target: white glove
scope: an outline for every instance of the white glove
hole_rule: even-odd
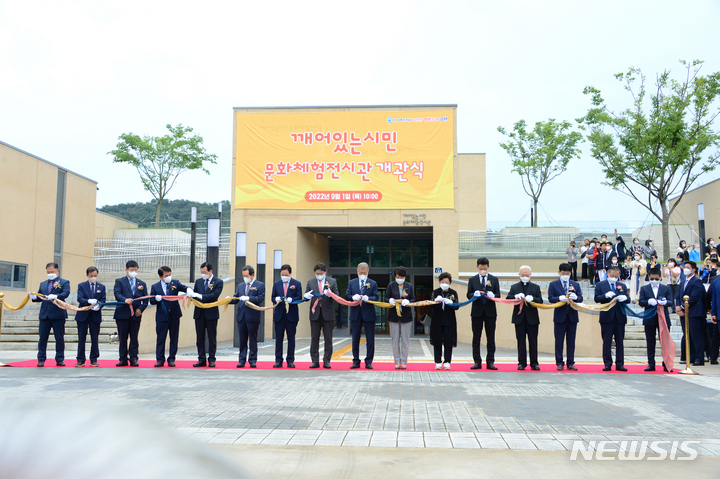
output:
[[[51,294],[47,296],[47,299],[52,300],[53,300],[57,299],[57,295],[53,294]]]
[[[281,302],[281,297],[279,296],[278,295],[275,299],[275,303],[277,303]]]
[[[494,298],[494,293],[492,291],[488,291],[487,293],[486,291],[486,296],[491,299]]]
[[[90,299],[86,302],[88,302],[88,304],[93,305],[97,304],[97,299]]]
[[[362,299],[361,295],[357,294],[356,294],[352,296],[352,300],[354,301],[358,301],[358,300]]]
[[[325,296],[330,297],[331,297],[331,291],[329,289],[325,289],[323,293]]]
[[[194,297],[194,290],[192,288],[188,287],[186,291],[187,296]]]
[[[158,302],[162,301],[162,296],[160,295],[156,295],[155,298],[156,301]]]
[[[33,300],[37,299],[37,295],[33,294],[31,294],[29,295],[31,300]]]
[[[229,299],[232,297],[230,296],[226,296],[225,299]]]
[[[444,302],[445,297],[444,299],[442,296],[438,295],[434,300],[436,302]]]
[[[657,306],[658,302],[659,301],[654,298],[650,298],[648,301],[648,304],[651,306]]]
[[[401,303],[401,306],[405,307],[406,306],[410,303],[408,299],[403,299]]]
[[[658,304],[661,304],[659,305],[665,306],[667,304],[667,300],[665,299],[660,299],[662,300],[658,300]]]
[[[363,301],[368,301],[369,299],[370,298],[366,295],[363,295],[362,298]]]
[[[442,302],[444,302],[446,304],[451,304],[452,302],[453,301],[449,298],[442,298]]]
[[[477,297],[481,296],[481,292],[482,291],[478,290],[474,292],[474,296]]]
[[[249,300],[249,296],[241,296],[239,299],[244,302]]]
[[[97,304],[91,309],[94,311],[98,311],[100,310],[100,306],[101,305]]]
[[[202,300],[203,297],[202,294],[196,293],[194,291],[192,295],[195,299]]]
[[[559,298],[560,301],[566,303],[568,302],[568,300],[565,295],[561,295]]]
[[[619,303],[620,302],[626,302],[628,298],[627,297],[626,295],[621,295],[617,297]]]
[[[526,295],[524,299],[529,303],[533,301],[534,297],[531,295]]]
[[[304,298],[310,300],[308,299],[312,299],[313,295],[313,293],[312,292],[308,292],[304,294]]]
[[[615,294],[613,291],[608,291],[605,295],[606,298],[611,298],[616,295]]]
[[[396,302],[394,298],[390,298],[388,301],[390,304],[394,306]]]
[[[525,294],[523,293],[519,293],[514,296],[515,299],[521,299],[525,298]]]
[[[574,292],[569,294],[569,298],[573,300],[574,301],[578,299],[577,295]]]

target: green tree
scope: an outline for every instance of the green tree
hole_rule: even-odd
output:
[[[113,155],[113,162],[130,164],[136,168],[140,176],[144,189],[151,193],[157,202],[155,226],[159,227],[163,202],[174,185],[179,175],[188,170],[201,170],[208,174],[210,173],[203,165],[209,163],[216,164],[217,156],[213,154],[207,154],[203,145],[203,138],[198,135],[189,136],[194,129],[188,127],[184,127],[180,124],[174,127],[168,123],[169,134],[157,137],[151,136],[141,137],[132,133],[121,134],[115,150],[107,153]]]
[[[671,79],[669,69],[657,75],[651,93],[646,92],[646,78],[638,68],[630,68],[628,72],[616,74],[615,78],[624,84],[624,88],[630,95],[631,105],[617,114],[608,107],[599,90],[591,86],[585,87],[584,93],[591,96],[592,106],[585,117],[579,120],[589,129],[588,138],[592,146],[592,156],[598,160],[606,176],[605,184],[629,196],[650,211],[661,222],[665,260],[670,254],[668,227],[671,215],[686,193],[699,176],[714,169],[720,156],[717,150],[720,138],[712,125],[720,112],[716,101],[720,92],[720,73],[715,73],[705,76],[698,75],[703,61],[681,62],[687,72],[681,80]],[[672,206],[668,199],[676,195]]]
[[[533,225],[537,227],[538,206],[539,199],[546,184],[564,172],[570,159],[579,156],[580,151],[576,146],[582,139],[582,134],[571,130],[572,124],[566,121],[558,122],[550,118],[547,122],[537,122],[532,131],[527,131],[525,120],[520,120],[514,124],[513,131],[509,133],[502,127],[498,127],[498,131],[509,138],[507,142],[499,144],[510,156],[512,163],[512,171],[520,175],[525,193],[533,199],[534,211]]]

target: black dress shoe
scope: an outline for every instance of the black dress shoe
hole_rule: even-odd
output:
[[[319,363],[317,362],[313,362],[309,368],[312,369],[320,368],[319,367]],[[352,370],[352,367],[351,368]]]
[[[605,366],[602,371],[610,371],[611,369],[611,367],[609,366]]]
[[[517,369],[521,371],[524,370],[525,370],[526,366],[527,365],[518,365]]]
[[[557,368],[558,371],[562,371],[564,370],[564,366],[562,365],[558,365]]]
[[[83,361],[77,361],[75,365],[76,368],[80,368],[85,366],[85,362]]]
[[[64,361],[62,360],[58,361],[56,361],[56,366],[60,367],[64,367],[65,365]]]
[[[216,367],[216,361],[214,360],[210,360],[208,364],[209,367],[214,368]],[[174,364],[173,365],[174,367]]]
[[[471,370],[475,370],[482,369],[482,363],[474,363],[470,368]]]
[[[116,367],[124,367],[128,366],[128,362],[126,360],[122,360],[117,363],[116,362]]]
[[[647,366],[644,370],[645,372],[649,372],[657,370],[655,366]]]
[[[696,361],[692,363],[692,366],[703,366],[706,364],[703,362]]]
[[[716,360],[711,360],[710,363],[712,365],[718,365],[718,361]]]
[[[133,367],[139,367],[139,364],[137,360],[130,360],[130,366]]]
[[[324,362],[323,364],[323,368],[327,369],[331,369],[331,365],[330,362]]]
[[[350,368],[351,369],[356,369],[360,368],[360,364],[358,363],[353,363]]]
[[[540,371],[540,369],[539,365],[533,365],[532,364],[531,369],[535,371]]]
[[[176,366],[174,361],[167,360],[169,361],[167,363],[169,367],[174,367]]]
[[[683,360],[681,360],[680,359],[679,364],[686,364],[686,362],[683,358]]]
[[[244,368],[245,364],[245,362],[240,362],[235,366],[238,368]]]
[[[492,363],[488,362],[487,365],[487,369],[490,370],[497,370],[498,368]]]
[[[195,363],[194,362],[193,367],[206,367],[207,364],[206,361],[199,361]]]
[[[250,363],[250,367],[252,368],[256,368],[256,366],[257,368],[256,363]]]
[[[44,367],[45,361],[46,360],[38,360],[37,367]]]
[[[371,369],[369,370],[373,369],[373,368],[372,364],[367,364],[366,362],[365,367],[367,369]]]
[[[615,369],[616,371],[627,372],[627,368],[626,368],[623,366],[616,366]]]
[[[97,361],[92,361],[91,363],[91,367],[99,367],[99,365]]]
[[[287,362],[287,367],[290,368],[294,368],[296,367],[294,363],[295,362]]]
[[[283,366],[282,362],[276,362],[273,366],[273,368],[282,368]],[[252,368],[252,363],[251,366]]]
[[[154,367],[158,368],[156,367],[163,367],[164,365],[164,361],[162,361],[158,360],[154,366]]]
[[[568,365],[567,368],[568,370],[573,371],[578,371],[578,369],[573,365]]]

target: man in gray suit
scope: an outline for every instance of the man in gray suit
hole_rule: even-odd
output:
[[[326,276],[327,266],[323,263],[318,263],[314,266],[315,278],[308,280],[304,297],[310,300],[311,343],[310,352],[312,363],[310,368],[319,368],[319,337],[322,329],[324,340],[324,346],[323,367],[327,369],[331,368],[330,362],[333,351],[332,334],[335,319],[334,308],[334,301],[329,295],[329,290],[339,296],[336,280]],[[313,297],[313,293],[325,295],[321,298]]]

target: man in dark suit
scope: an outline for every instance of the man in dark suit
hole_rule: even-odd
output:
[[[55,338],[55,358],[57,366],[64,366],[64,331],[67,311],[55,305],[52,300],[58,299],[64,302],[70,294],[70,282],[59,277],[59,265],[53,262],[46,265],[47,280],[41,283],[38,292],[46,296],[45,300],[33,294],[29,295],[33,302],[42,302],[39,317],[38,367],[43,367],[46,360],[46,352],[51,328]]]
[[[356,369],[360,367],[359,350],[361,332],[364,328],[366,339],[366,352],[365,365],[366,369],[373,369],[372,362],[374,358],[374,342],[376,315],[374,306],[366,301],[378,301],[379,296],[377,283],[368,278],[369,268],[367,263],[358,263],[357,270],[358,277],[350,280],[346,293],[346,301],[363,301],[359,306],[350,306],[350,323],[352,338],[353,363],[350,369]]]
[[[551,304],[562,302],[567,304],[554,310],[554,318],[555,358],[558,371],[562,371],[566,363],[563,360],[563,347],[566,342],[567,354],[567,370],[576,371],[574,355],[577,324],[579,320],[577,311],[568,304],[570,299],[577,303],[582,303],[583,299],[580,284],[570,279],[572,268],[568,263],[562,263],[559,267],[559,279],[550,283],[548,287],[548,299]]]
[[[612,266],[612,258],[616,256],[613,250],[613,246],[608,242],[603,242],[600,247],[600,251],[598,252],[596,269],[597,271],[599,281],[604,281],[607,277],[607,269]]]
[[[518,370],[524,370],[527,366],[526,338],[529,347],[530,365],[532,370],[540,371],[537,344],[539,325],[539,314],[536,308],[529,306],[531,302],[543,304],[541,289],[537,284],[530,282],[531,276],[531,270],[530,266],[522,265],[519,270],[520,281],[511,286],[506,299],[522,299],[526,302],[521,310],[520,306],[514,306],[512,317],[512,322],[515,326],[518,349]]]
[[[123,367],[128,365],[128,354],[131,367],[138,367],[138,355],[139,349],[138,336],[143,312],[149,304],[147,300],[136,300],[148,295],[147,285],[136,277],[139,267],[137,261],[131,260],[126,263],[126,276],[115,280],[114,289],[114,296],[116,301],[125,303],[128,305],[116,308],[114,315],[118,329],[119,343],[119,361],[115,367]],[[129,349],[128,346],[128,336],[129,338]]]
[[[639,299],[639,305],[645,308],[646,311],[655,307],[660,308],[664,308],[665,320],[669,331],[671,325],[669,315],[669,310],[667,306],[667,298],[672,296],[669,286],[661,284],[661,271],[659,266],[648,270],[649,283],[640,288]],[[648,366],[644,371],[655,371],[656,365],[655,359],[656,339],[656,334],[659,334],[659,318],[656,313],[653,317],[643,319],[643,323],[646,340],[646,345],[648,361]],[[663,368],[667,373],[668,370],[663,360]]]
[[[720,276],[714,280],[710,287],[709,293],[711,298],[711,323],[709,324],[711,340],[710,349],[710,361],[712,365],[717,365],[720,352],[720,330],[718,320],[718,313],[720,309],[720,281]]]
[[[489,259],[482,257],[477,260],[478,274],[469,279],[467,291],[467,298],[480,297],[472,303],[471,314],[472,329],[473,333],[472,346],[474,363],[471,369],[482,369],[482,359],[480,351],[480,345],[483,329],[486,331],[487,347],[487,369],[498,370],[494,364],[496,347],[495,336],[497,313],[495,302],[488,300],[490,298],[500,297],[500,291],[499,282],[496,277],[488,273],[489,265]]]
[[[99,349],[99,337],[100,327],[102,320],[101,304],[106,302],[106,289],[103,284],[97,283],[98,269],[92,265],[86,271],[88,281],[78,284],[77,300],[80,307],[92,306],[92,309],[88,311],[78,311],[75,317],[78,333],[78,346],[76,367],[84,367],[86,359],[85,350],[85,345],[88,328],[90,332],[91,344],[90,359],[92,367],[98,367]]]
[[[286,333],[287,335],[288,345],[286,358],[288,368],[295,368],[294,362],[295,356],[295,340],[297,325],[299,321],[298,304],[289,304],[286,310],[287,301],[294,302],[302,300],[301,290],[302,286],[299,281],[291,277],[292,271],[292,267],[288,264],[283,264],[280,271],[281,279],[273,284],[271,296],[274,304],[277,304],[273,311],[273,320],[275,328],[275,339],[276,343],[275,352],[276,361],[273,368],[281,368],[283,364],[283,342]]]
[[[620,267],[614,266],[607,270],[607,279],[597,284],[595,290],[594,302],[602,304],[607,304],[617,297],[617,302],[610,310],[600,312],[599,317],[603,342],[603,356],[604,366],[603,371],[610,371],[613,363],[611,348],[613,337],[616,347],[615,371],[628,371],[624,366],[624,337],[627,318],[620,303],[627,303],[629,298],[626,284],[619,281],[620,273]]]
[[[217,337],[217,326],[219,318],[219,310],[218,306],[210,308],[203,308],[195,307],[193,315],[195,321],[196,339],[196,345],[198,352],[198,362],[193,364],[193,367],[215,367],[216,363]],[[224,284],[222,280],[214,276],[212,264],[205,262],[200,266],[201,278],[195,281],[193,297],[203,303],[213,303],[218,301],[219,297],[222,292]],[[209,345],[208,355],[206,360],[205,343],[206,331]]]
[[[163,296],[177,296],[179,292],[185,292],[189,295],[193,295],[193,290],[182,284],[177,280],[173,280],[171,268],[167,266],[163,266],[158,269],[159,282],[152,285],[150,293],[154,297],[150,299],[150,304],[156,305],[156,332],[157,336],[156,349],[156,363],[153,367],[163,367],[165,362],[165,346],[168,333],[170,337],[170,347],[168,359],[168,367],[175,367],[175,361],[178,348],[179,330],[182,311],[179,302],[163,300]]]
[[[689,319],[691,348],[690,357],[693,366],[704,366],[704,339],[702,334],[703,322],[706,322],[706,311],[704,306],[703,297],[705,293],[705,289],[700,279],[696,276],[697,272],[697,264],[693,261],[687,261],[684,266],[684,271],[686,278],[684,282],[680,285],[678,297],[676,301],[676,310],[681,319],[681,323],[685,323],[685,316],[687,313]],[[684,296],[689,296],[689,311],[684,311]],[[684,330],[682,345],[686,341],[684,335],[688,332]],[[683,361],[685,356],[683,353]]]
[[[334,312],[334,301],[326,291],[330,291],[339,296],[339,292],[336,280],[326,276],[327,266],[323,263],[317,263],[314,267],[315,278],[308,280],[305,291],[304,297],[310,300],[309,316],[311,328],[311,337],[310,354],[312,363],[310,368],[319,368],[319,339],[322,330],[324,343],[323,367],[327,369],[332,368],[330,363],[333,351],[332,334],[335,319]],[[322,298],[313,297],[313,294],[324,294]]]
[[[245,302],[249,302],[258,306],[262,306],[265,299],[265,287],[264,283],[255,280],[255,272],[252,266],[247,265],[242,268],[243,283],[238,286],[235,297],[229,304],[239,304],[237,309],[236,320],[238,326],[240,346],[238,368],[243,368],[249,359],[251,369],[255,368],[257,360],[257,337],[258,329],[260,324],[261,312],[247,306]],[[249,342],[249,352],[248,349],[248,340]]]

